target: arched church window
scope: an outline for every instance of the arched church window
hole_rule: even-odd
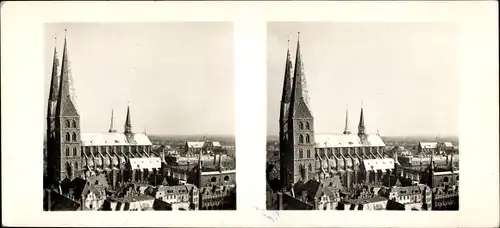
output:
[[[73,125],[73,128],[77,128],[77,125],[75,120],[72,121]]]
[[[299,143],[304,143],[304,139],[303,135],[299,135]]]
[[[70,163],[66,163],[66,167],[67,175],[71,177],[72,177],[72,168]]]
[[[299,158],[303,158],[303,150],[301,149],[299,149]]]
[[[72,136],[72,141],[75,142],[77,141],[76,133],[73,133]]]
[[[444,177],[443,182],[448,182],[449,181],[448,177]]]
[[[66,128],[70,128],[71,127],[70,124],[70,120],[66,120]]]
[[[299,128],[301,131],[304,127],[302,122],[299,122]]]
[[[306,143],[310,143],[310,136],[308,135],[306,135]]]
[[[66,147],[66,151],[65,152],[66,156],[70,156],[70,148],[68,147]]]
[[[312,170],[312,166],[313,165],[309,164],[308,171],[311,172]]]
[[[73,156],[77,156],[77,148],[73,148]]]
[[[310,130],[310,126],[308,122],[306,122],[305,125],[306,130]]]
[[[299,168],[299,169],[301,176],[302,179],[305,179],[305,173],[306,173],[305,169],[301,164]]]
[[[74,165],[75,169],[79,169],[78,166],[78,162],[75,161]]]
[[[66,141],[69,141],[67,142],[71,141],[70,134],[68,133],[66,133]]]
[[[307,158],[311,158],[311,154],[309,148],[307,151]]]

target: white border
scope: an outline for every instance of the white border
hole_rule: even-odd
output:
[[[409,226],[413,227],[424,226],[438,227],[451,226],[498,226],[499,201],[498,176],[498,19],[497,3],[484,1],[450,2],[3,2],[1,16],[2,70],[2,220],[4,225],[64,226],[296,226]],[[263,212],[256,209],[265,207],[265,182],[264,178],[266,119],[266,21],[345,21],[372,22],[376,21],[419,22],[452,22],[459,28],[458,67],[457,71],[461,80],[460,105],[461,187],[460,212],[313,212],[283,211],[275,222],[266,217]],[[206,212],[108,212],[104,213],[80,212],[61,212],[45,213],[41,211],[41,187],[43,126],[43,86],[44,75],[43,46],[44,22],[160,22],[164,21],[230,21],[234,23],[235,37],[237,122],[236,129],[238,180],[238,210],[231,212],[210,211]]]

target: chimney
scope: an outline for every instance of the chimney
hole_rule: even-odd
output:
[[[221,160],[221,154],[219,154],[219,158],[218,167],[219,171],[222,171]]]
[[[52,190],[48,189],[47,192],[48,192],[47,195],[48,193],[47,198],[47,211],[50,211],[51,209],[51,198]]]
[[[216,165],[217,161],[216,163],[216,157],[217,157],[216,153],[213,154],[214,158],[214,162],[213,165],[216,166],[217,164]]]

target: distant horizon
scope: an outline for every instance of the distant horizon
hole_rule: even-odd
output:
[[[458,140],[459,136],[457,135],[420,135],[416,134],[412,135],[385,135],[381,134],[380,137],[419,137],[432,138],[430,137],[438,138],[436,137],[443,138],[457,138]],[[326,135],[330,135],[328,134],[335,135],[339,135],[343,133],[314,133],[317,135],[325,134]],[[267,137],[279,137],[279,134],[268,134]],[[357,133],[352,133],[355,134]]]

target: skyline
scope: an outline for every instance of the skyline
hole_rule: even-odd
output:
[[[300,44],[311,108],[315,119],[314,127],[317,134],[340,134],[344,131],[346,108],[349,112],[349,128],[351,132],[357,133],[361,104],[364,110],[365,125],[369,134],[376,134],[379,130],[381,136],[458,136],[458,78],[456,74],[455,46],[456,32],[452,25],[435,23],[336,23],[314,22],[297,23],[287,22],[268,23],[267,80],[267,107],[268,113],[267,136],[278,135],[279,104],[281,99],[287,46],[289,46],[293,65],[296,57],[297,33],[300,31]]]
[[[119,132],[123,132],[127,106],[130,105],[132,128],[133,132],[146,132],[153,135],[233,135],[235,131],[234,102],[234,69],[232,24],[224,22],[188,22],[184,23],[59,23],[46,25],[45,36],[45,89],[44,110],[46,110],[54,48],[56,44],[59,62],[62,58],[64,38],[66,29],[67,44],[77,108],[80,115],[82,132],[105,132],[109,130],[112,109],[114,113],[114,128]]]

